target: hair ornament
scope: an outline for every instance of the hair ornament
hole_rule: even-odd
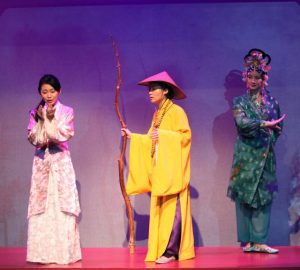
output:
[[[267,73],[270,71],[271,67],[270,65],[271,59],[270,55],[267,54],[263,51],[259,49],[255,48],[252,48],[244,58],[244,64],[245,70],[243,73],[243,81],[246,81],[247,75],[250,72],[255,71],[262,75],[263,83],[264,81],[264,86],[268,85],[267,83],[268,77]]]

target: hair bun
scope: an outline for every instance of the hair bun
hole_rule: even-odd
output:
[[[253,48],[248,53],[244,58],[245,64],[250,61],[253,61],[253,58],[256,58],[264,60],[265,64],[265,65],[269,65],[271,61],[271,59],[270,55],[266,53],[262,50],[261,49]]]

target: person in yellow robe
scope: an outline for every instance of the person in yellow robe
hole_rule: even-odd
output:
[[[181,107],[173,103],[170,99],[182,99],[186,97],[184,93],[177,85],[167,72],[163,71],[139,82],[139,85],[148,86],[150,102],[156,106],[156,110],[153,116],[151,126],[147,134],[139,134],[133,133],[127,128],[122,128],[122,135],[130,139],[129,162],[129,171],[126,189],[128,195],[135,195],[147,192],[151,192],[149,233],[148,244],[148,251],[145,261],[154,261],[157,263],[167,263],[177,259],[180,260],[190,259],[195,256],[192,223],[189,180],[190,182],[190,163],[191,131],[186,113]]]

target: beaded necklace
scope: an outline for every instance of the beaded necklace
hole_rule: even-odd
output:
[[[171,107],[173,104],[168,98],[164,103],[161,108],[156,110],[155,113],[154,117],[154,121],[152,131],[153,129],[157,129],[159,128],[162,121],[166,113]],[[157,142],[156,140],[152,140],[151,155],[151,157],[153,157],[155,152],[155,147]],[[161,115],[159,118],[160,111],[162,111]]]

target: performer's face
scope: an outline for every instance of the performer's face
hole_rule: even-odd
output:
[[[152,84],[149,88],[149,94],[150,102],[156,105],[160,105],[166,98],[166,96],[165,96],[168,92],[168,90],[162,89],[162,87],[158,84]]]
[[[251,71],[247,73],[247,77],[246,81],[247,89],[252,90],[254,91],[262,88],[263,86],[263,82],[262,75],[256,71]]]
[[[57,101],[60,94],[60,91],[56,91],[50,84],[43,84],[41,87],[41,89],[40,94],[43,100],[49,105],[54,105]]]

